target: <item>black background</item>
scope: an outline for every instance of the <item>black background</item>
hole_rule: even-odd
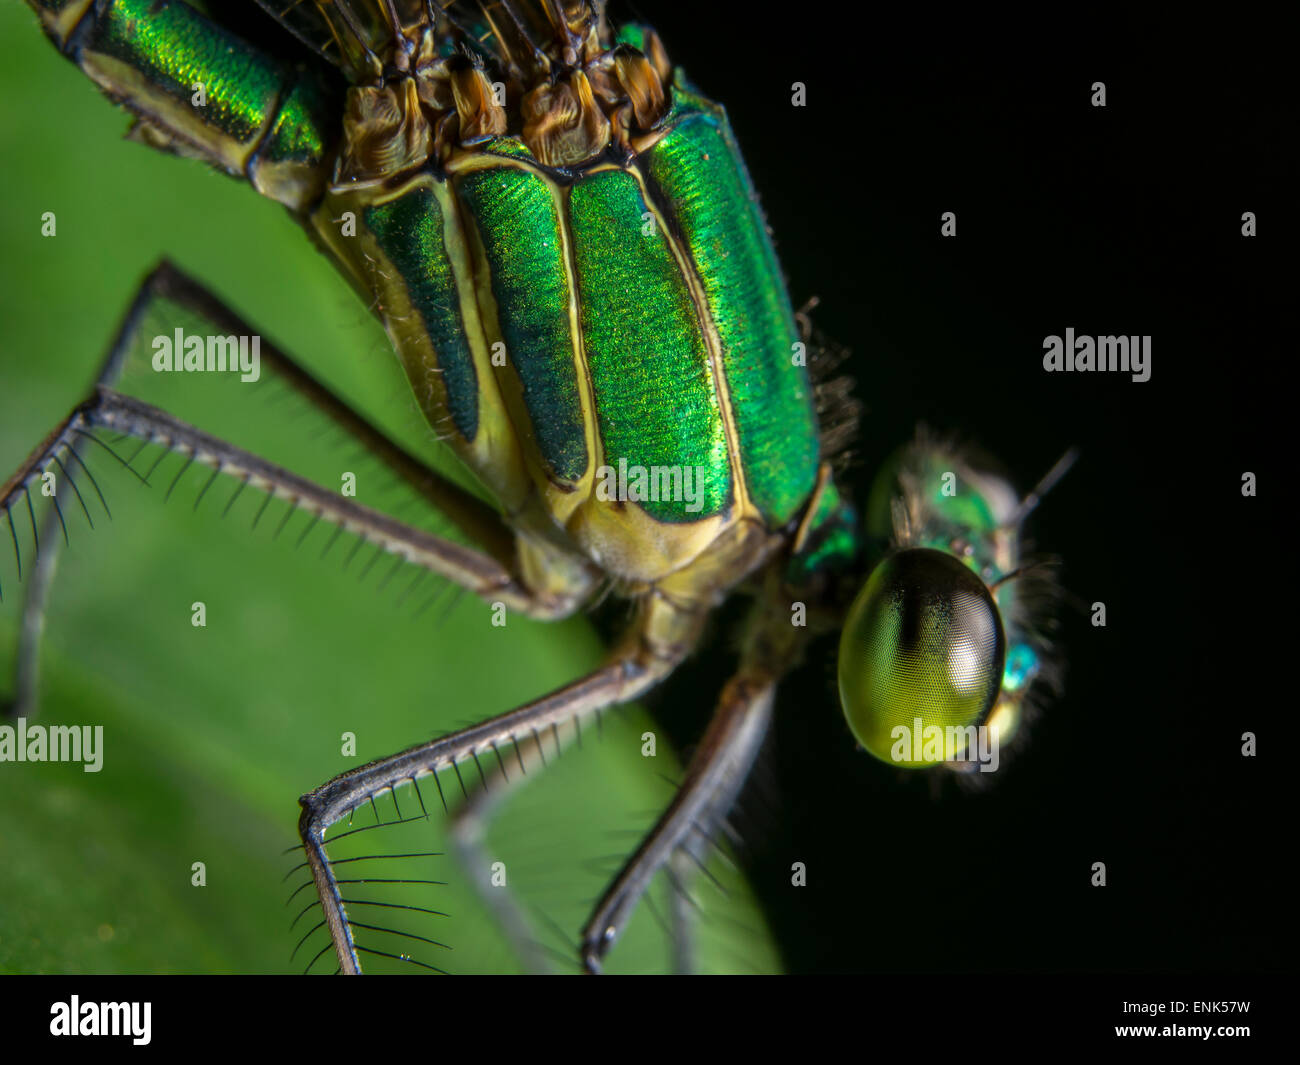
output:
[[[1081,609],[1065,615],[1066,693],[1036,722],[1029,745],[977,796],[890,769],[854,751],[833,690],[833,646],[824,647],[781,688],[773,736],[742,816],[753,876],[792,971],[1214,970],[1280,968],[1281,882],[1293,806],[1278,801],[1287,735],[1279,728],[1295,697],[1272,691],[1289,669],[1281,603],[1294,589],[1288,539],[1278,536],[1292,402],[1282,374],[1295,349],[1282,318],[1284,289],[1293,290],[1294,95],[1269,51],[1270,27],[1220,20],[1205,26],[1091,16],[1003,23],[926,14],[904,23],[851,7],[795,6],[766,14],[736,4],[639,6],[702,92],[726,104],[774,232],[796,306],[817,295],[816,326],[854,350],[849,367],[866,408],[849,483],[863,497],[875,465],[924,422],[991,450],[1025,490],[1072,444],[1083,458],[1040,509],[1029,527],[1041,550],[1064,556],[1063,585],[1083,603],[1106,602],[1108,625],[1095,629]],[[1066,331],[1152,335],[1152,379],[1043,372],[1043,338]],[[679,675],[655,706],[685,743],[697,734],[731,662],[723,644]],[[958,238],[940,237],[940,213],[957,212]],[[790,887],[790,862],[807,863],[808,887]],[[1259,757],[1241,758],[1243,731],[1259,735]],[[1259,497],[1241,497],[1241,474],[1257,473]],[[1108,886],[1090,887],[1092,862],[1106,862]],[[1257,214],[1259,236],[1240,235],[1245,210]],[[807,85],[807,107],[791,107],[792,82]],[[1107,107],[1091,107],[1093,81],[1106,83]]]

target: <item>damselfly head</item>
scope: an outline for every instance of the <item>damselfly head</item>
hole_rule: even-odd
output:
[[[870,496],[865,516],[866,531],[878,559],[847,614],[840,638],[838,673],[841,704],[851,731],[865,751],[900,768],[944,767],[958,772],[993,771],[999,764],[999,749],[1011,741],[1023,717],[1028,691],[1036,678],[1051,679],[1044,629],[1048,621],[1042,596],[1025,595],[1025,587],[1051,585],[1040,564],[1023,562],[1019,526],[1038,499],[1069,465],[1065,459],[1023,500],[1003,478],[978,468],[956,447],[922,434],[881,470]]]
[[[987,585],[963,561],[943,551],[918,546],[894,552],[877,565],[852,606],[841,634],[839,661],[839,691],[849,725],[862,747],[877,757],[904,768],[925,768],[963,753],[967,728],[985,725],[999,695],[1006,654],[1006,638],[1000,612]],[[937,735],[941,743],[925,743]]]

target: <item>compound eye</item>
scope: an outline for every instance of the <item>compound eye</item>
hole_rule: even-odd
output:
[[[885,762],[906,767],[926,767],[961,754],[969,737],[968,726],[983,725],[999,695],[1005,656],[1005,639],[998,609],[985,583],[961,561],[941,551],[915,547],[889,556],[876,567],[851,607],[841,636],[838,664],[841,703],[852,732],[865,749]],[[945,741],[940,749],[927,742],[937,734],[930,728],[937,725]]]

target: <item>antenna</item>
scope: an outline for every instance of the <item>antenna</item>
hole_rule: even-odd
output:
[[[1066,474],[1078,459],[1080,453],[1078,447],[1070,447],[1022,500],[1011,516],[1001,524],[1003,528],[1019,526],[1032,511],[1038,506],[1042,499]]]

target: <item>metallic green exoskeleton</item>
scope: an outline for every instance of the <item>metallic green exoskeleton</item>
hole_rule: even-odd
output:
[[[613,27],[599,2],[567,0],[433,4],[422,0],[333,0],[261,6],[314,52],[312,63],[286,63],[179,0],[31,0],[51,38],[88,76],[137,115],[136,140],[220,167],[285,206],[383,321],[424,417],[495,499],[494,509],[425,468],[275,351],[272,368],[424,494],[475,546],[440,538],[360,505],[115,390],[112,356],[97,389],[0,490],[7,515],[38,474],[97,427],[145,438],[281,498],[387,552],[462,585],[490,602],[540,618],[566,617],[609,589],[635,604],[628,631],[599,671],[509,713],[342,775],[302,798],[302,842],[341,970],[356,973],[364,951],[325,848],[325,830],[378,796],[470,762],[505,785],[510,759],[539,761],[543,734],[559,745],[579,736],[583,717],[635,698],[668,675],[698,643],[709,613],[742,585],[757,598],[740,661],[672,804],[611,884],[582,932],[581,961],[595,972],[656,872],[698,855],[733,802],[766,732],[776,686],[813,636],[843,627],[838,675],[847,722],[863,748],[894,765],[966,767],[978,728],[1009,740],[1045,652],[1034,618],[1011,593],[1022,568],[1017,531],[1037,496],[1020,503],[1001,479],[974,470],[953,450],[921,440],[884,474],[862,525],[832,477],[833,435],[821,426],[806,354],[812,338],[797,322],[757,197],[723,108],[699,95],[648,27]],[[167,266],[148,280],[142,302],[160,294],[233,324],[232,314]],[[483,790],[454,813],[468,862],[484,807]],[[517,929],[522,918],[499,891],[490,902]],[[958,730],[932,751],[928,731]]]

